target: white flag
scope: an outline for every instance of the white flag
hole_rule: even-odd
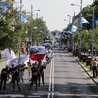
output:
[[[7,63],[10,67],[13,63],[15,67],[16,66],[20,64],[24,64],[22,63],[26,64],[27,64],[27,63],[29,60],[29,56],[24,56],[20,57],[17,57],[8,61]]]
[[[71,32],[76,32],[78,28],[74,25],[72,25]]]
[[[80,22],[81,24],[86,23],[90,23],[83,17],[82,16]]]
[[[8,48],[4,50],[1,52],[1,59],[4,60],[8,60],[12,59],[16,57],[15,53],[11,50],[9,50]]]

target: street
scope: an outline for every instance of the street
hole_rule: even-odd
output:
[[[38,90],[36,93],[35,88],[35,86],[34,85],[30,91],[28,90],[29,88],[30,83],[29,81],[28,72],[29,71],[25,70],[24,77],[24,83],[20,82],[21,91],[18,91],[17,86],[16,89],[13,93],[12,84],[9,84],[10,80],[8,81],[6,91],[5,93],[0,93],[0,98],[33,98],[98,98],[98,88],[97,86],[87,74],[80,65],[76,62],[74,58],[70,56],[70,54],[66,51],[68,50],[63,50],[56,48],[54,48],[53,51],[53,59],[52,57],[51,61],[47,66],[45,70],[45,85],[43,86],[41,81],[41,84],[39,88],[38,86]]]
[[[0,98],[98,98],[98,33],[97,35],[98,29],[98,0],[87,0],[87,2],[84,0],[61,0],[63,1],[57,0],[28,0],[0,0],[0,58]]]

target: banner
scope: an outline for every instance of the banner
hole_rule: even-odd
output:
[[[1,59],[4,60],[8,60],[12,59],[16,57],[15,53],[11,50],[9,50],[8,48],[4,50],[1,52]]]
[[[90,23],[83,17],[81,17],[81,21],[80,22],[81,24],[86,23]]]
[[[29,56],[20,56],[22,57],[17,57],[8,61],[7,63],[10,67],[13,63],[15,67],[16,66],[20,64],[24,64],[22,63],[26,64],[27,67],[27,62],[29,62]]]
[[[72,25],[71,30],[71,32],[75,33],[76,32],[78,28],[74,25]]]
[[[98,18],[93,21],[97,24],[98,24]]]
[[[0,12],[5,12],[11,8],[12,7],[8,4],[4,2],[0,2]]]
[[[23,23],[23,24],[27,22],[28,21],[28,17],[25,15],[21,14],[21,23]]]
[[[68,34],[72,34],[72,32],[68,30],[68,31],[65,32]]]

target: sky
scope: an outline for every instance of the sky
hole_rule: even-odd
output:
[[[66,28],[69,22],[69,18],[68,15],[72,16],[71,17],[74,15],[74,11],[76,16],[80,11],[80,7],[81,0],[22,0],[22,10],[26,10],[24,11],[30,12],[31,10],[31,4],[33,7],[33,11],[34,15],[37,14],[38,14],[39,19],[41,17],[43,17],[43,19],[46,23],[46,25],[50,31],[58,30],[61,31],[65,28]],[[93,0],[82,0],[82,4],[82,8],[87,7],[85,6],[89,5],[93,3]],[[19,7],[20,5],[20,0],[15,0],[15,6]],[[71,4],[74,4],[79,5],[80,6],[76,6],[71,6]],[[40,8],[40,11],[35,11],[38,10],[39,10]],[[36,17],[35,15],[34,17]],[[67,21],[64,21],[65,20]]]

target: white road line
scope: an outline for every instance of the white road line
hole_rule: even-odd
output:
[[[53,98],[54,96],[54,57],[51,61],[50,71],[49,80],[49,88],[48,92],[49,90],[48,97],[46,98],[50,98],[52,93],[52,97]],[[53,92],[51,93],[50,92],[51,90]]]
[[[50,93],[48,93],[48,98],[50,98]]]
[[[52,98],[54,98],[54,93],[52,93]]]
[[[53,67],[52,72],[52,98],[54,98],[54,57],[53,59],[53,63],[51,64],[53,64],[52,69]]]
[[[36,97],[38,97],[38,98],[42,96],[29,96],[27,96],[32,98],[33,97],[35,98]]]
[[[53,66],[52,75],[52,91],[54,91],[54,57],[53,59],[53,64],[52,68]]]
[[[51,61],[50,71],[49,80],[49,88],[48,90],[50,93],[51,89],[51,82],[53,81],[51,81],[52,69],[52,59]],[[50,98],[50,94],[49,92],[47,98]]]
[[[49,81],[49,91],[51,91],[51,81],[52,69],[52,60],[51,62],[50,70]]]

